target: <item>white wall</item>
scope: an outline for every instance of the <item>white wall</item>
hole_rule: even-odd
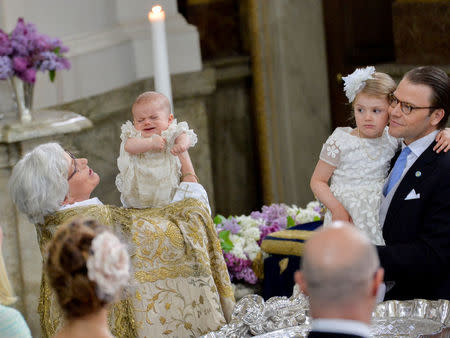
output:
[[[61,38],[64,44],[70,48],[68,55],[72,65],[72,70],[59,72],[54,84],[49,82],[47,74],[38,74],[35,90],[34,108],[38,108],[75,100],[97,94],[126,85],[136,80],[153,76],[152,51],[150,25],[147,18],[148,12],[155,3],[162,5],[166,13],[166,25],[170,71],[174,74],[201,70],[202,66],[198,33],[195,27],[188,24],[178,12],[177,5],[175,0],[56,0],[1,0],[0,5],[0,28],[8,32],[14,28],[18,17],[24,17],[26,21],[36,24],[39,32]],[[8,111],[12,103],[6,81],[0,81],[0,112]]]

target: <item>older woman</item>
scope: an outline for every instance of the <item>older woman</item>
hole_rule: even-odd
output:
[[[129,239],[133,251],[132,256],[133,274],[130,297],[115,305],[110,314],[110,323],[113,334],[120,337],[169,335],[178,336],[196,336],[217,329],[229,319],[234,302],[231,285],[216,233],[209,212],[208,198],[204,189],[198,182],[188,153],[179,155],[184,179],[174,197],[174,202],[165,208],[143,209],[126,209],[102,204],[98,198],[92,198],[91,194],[100,181],[99,177],[88,165],[87,159],[75,157],[55,143],[47,143],[39,146],[23,157],[14,167],[10,181],[10,194],[15,204],[36,226],[39,244],[42,252],[60,224],[75,216],[95,217],[100,223],[109,225],[113,231]],[[60,311],[53,306],[55,299],[45,279],[43,279],[39,307],[43,336],[52,336],[61,324],[62,318]]]

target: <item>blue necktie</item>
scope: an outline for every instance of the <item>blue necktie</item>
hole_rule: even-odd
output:
[[[388,196],[387,195],[400,179],[405,168],[406,167],[407,157],[411,152],[411,150],[409,147],[405,147],[402,151],[397,159],[393,168],[388,182],[387,187],[384,192],[384,196]]]

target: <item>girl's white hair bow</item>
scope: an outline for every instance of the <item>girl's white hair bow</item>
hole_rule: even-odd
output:
[[[353,102],[356,96],[365,86],[368,79],[373,79],[372,75],[375,73],[375,68],[372,66],[368,66],[364,68],[357,68],[354,72],[343,78],[344,82],[344,90],[347,97],[350,103]]]

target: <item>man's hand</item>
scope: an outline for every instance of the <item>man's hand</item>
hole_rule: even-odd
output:
[[[190,148],[190,140],[189,136],[184,133],[183,133],[176,138],[174,145],[171,150],[171,152],[174,156],[178,156],[178,155],[183,153]]]

